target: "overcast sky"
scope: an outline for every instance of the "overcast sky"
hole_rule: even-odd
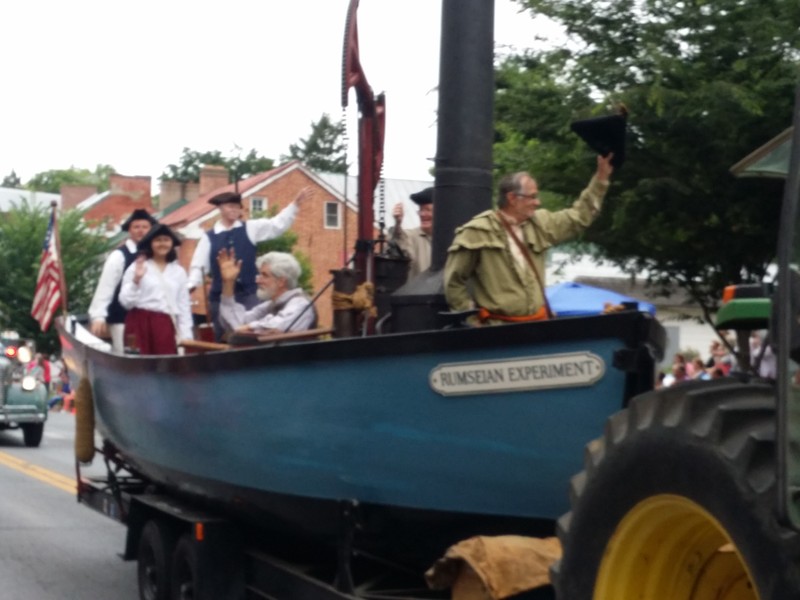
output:
[[[277,160],[291,145],[309,134],[311,124],[325,112],[340,120],[342,40],[348,0],[227,0],[223,2],[171,0],[29,0],[3,4],[3,35],[0,39],[4,82],[0,114],[0,178],[14,169],[24,182],[39,171],[75,167],[93,169],[99,163],[110,164],[121,174],[159,176],[168,164],[178,161],[183,147],[234,154],[237,146]],[[392,178],[428,179],[429,160],[435,153],[435,119],[441,1],[437,0],[361,0],[358,14],[361,60],[373,90],[387,94],[387,123],[384,176]],[[536,36],[551,32],[509,0],[496,0],[495,43],[523,48],[537,44]],[[355,138],[356,101],[352,92],[347,117],[351,139]]]

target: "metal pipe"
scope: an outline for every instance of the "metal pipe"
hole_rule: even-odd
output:
[[[435,271],[444,268],[448,248],[452,241],[455,228],[480,212],[491,208],[494,77],[493,55],[494,31],[494,0],[443,0],[442,11],[437,149],[435,161],[434,224],[432,263],[431,269]]]

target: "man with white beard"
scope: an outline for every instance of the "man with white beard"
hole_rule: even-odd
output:
[[[234,299],[235,283],[241,271],[242,261],[237,260],[233,249],[221,249],[217,257],[222,283],[220,307],[220,321],[227,330],[237,333],[257,333],[261,334],[293,332],[307,330],[316,326],[317,316],[309,298],[298,285],[301,269],[299,263],[291,254],[280,252],[270,252],[259,257],[256,261],[257,277],[257,296],[262,302],[249,311]]]

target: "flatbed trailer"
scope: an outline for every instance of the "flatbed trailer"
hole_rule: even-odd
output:
[[[137,574],[140,598],[148,600],[177,599],[217,600],[230,599],[276,599],[350,600],[363,599],[412,600],[447,598],[448,593],[428,589],[422,573],[411,573],[396,565],[352,548],[345,526],[336,547],[290,535],[276,537],[273,531],[266,540],[261,532],[210,507],[201,507],[193,500],[177,496],[130,470],[106,444],[102,450],[107,469],[103,476],[84,476],[78,462],[78,502],[122,524],[127,532],[122,560],[138,560]],[[348,519],[348,503],[342,503],[342,519]]]

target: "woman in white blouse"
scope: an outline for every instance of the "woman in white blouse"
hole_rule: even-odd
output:
[[[193,339],[192,328],[193,322],[191,312],[186,270],[177,262],[176,246],[180,245],[180,240],[166,225],[158,224],[138,243],[139,257],[125,270],[119,297],[120,302],[128,311],[125,322],[125,345],[144,355],[177,353],[177,339]]]

